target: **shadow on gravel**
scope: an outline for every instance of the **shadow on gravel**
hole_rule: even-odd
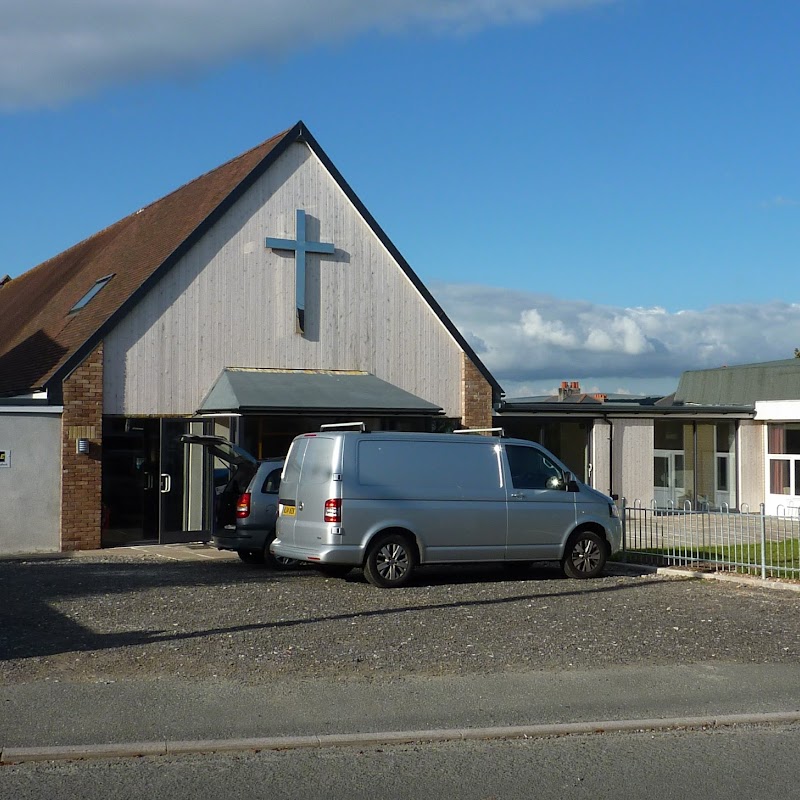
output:
[[[297,571],[274,572],[263,568],[255,568],[233,561],[184,562],[128,561],[121,563],[112,560],[100,562],[68,558],[63,559],[28,557],[0,562],[0,661],[69,652],[77,652],[144,644],[160,638],[163,632],[159,630],[97,634],[53,607],[59,601],[86,598],[112,603],[115,596],[143,594],[154,589],[164,589],[239,586],[285,580],[297,575]]]
[[[656,579],[646,583],[634,584],[617,584],[609,586],[591,587],[573,591],[523,594],[498,598],[412,605],[322,616],[264,623],[256,623],[214,628],[196,632],[188,632],[169,635],[163,638],[169,640],[183,639],[245,631],[276,629],[336,621],[342,621],[417,612],[426,612],[457,608],[464,608],[501,605],[528,601],[581,596],[648,588],[667,581]]]
[[[93,563],[34,559],[21,563],[0,563],[0,585],[3,589],[3,600],[0,604],[0,661],[54,655],[59,653],[97,651],[254,631],[266,631],[340,621],[469,607],[494,606],[554,598],[595,595],[649,588],[667,580],[608,584],[596,582],[582,583],[564,580],[561,585],[577,587],[567,591],[521,593],[509,596],[441,603],[437,602],[404,605],[394,602],[391,606],[362,611],[189,630],[144,629],[105,633],[96,632],[60,612],[52,603],[65,598],[107,596],[109,604],[118,593],[133,594],[155,588],[174,588],[180,585],[196,587],[281,581],[297,577],[298,572],[245,571],[233,562],[187,563]],[[508,575],[496,569],[441,568],[422,572],[416,586],[499,581],[509,581]],[[554,571],[537,569],[517,581],[522,585],[534,580],[554,577]],[[402,593],[377,590],[376,597],[388,605]]]

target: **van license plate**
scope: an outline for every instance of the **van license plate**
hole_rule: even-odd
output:
[[[296,506],[291,506],[285,505],[282,512],[284,516],[296,516]]]

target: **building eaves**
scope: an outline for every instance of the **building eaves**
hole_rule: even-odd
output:
[[[648,417],[659,417],[708,418],[724,416],[746,419],[754,416],[754,408],[749,406],[737,406],[678,404],[661,406],[654,404],[647,405],[606,403],[594,405],[555,403],[534,403],[504,402],[496,413],[500,416],[529,416],[557,418],[562,417],[601,418]]]
[[[299,409],[306,413],[440,415],[444,412],[442,408],[373,375],[362,371],[250,368],[225,368],[197,410],[199,414],[228,412],[243,413],[297,413]]]

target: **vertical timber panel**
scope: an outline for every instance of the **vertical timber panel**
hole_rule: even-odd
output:
[[[106,339],[106,413],[180,415],[193,413],[224,367],[253,367],[364,370],[444,408],[448,415],[462,417],[462,351],[326,170],[304,144],[291,146]],[[335,256],[309,255],[309,266],[319,284],[309,305],[315,309],[317,335],[299,336],[294,329],[294,258],[265,247],[265,237],[295,238],[295,209],[304,207],[309,221],[309,236],[336,245]]]

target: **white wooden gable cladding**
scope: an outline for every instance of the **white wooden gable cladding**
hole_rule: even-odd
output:
[[[311,149],[295,142],[106,337],[104,348],[104,413],[131,415],[188,415],[194,413],[224,367],[254,367],[363,370],[442,407],[449,416],[461,416],[461,349]],[[295,332],[294,254],[265,247],[266,236],[294,239],[297,208],[307,211],[307,239],[335,243],[335,256],[307,256],[306,335]]]

